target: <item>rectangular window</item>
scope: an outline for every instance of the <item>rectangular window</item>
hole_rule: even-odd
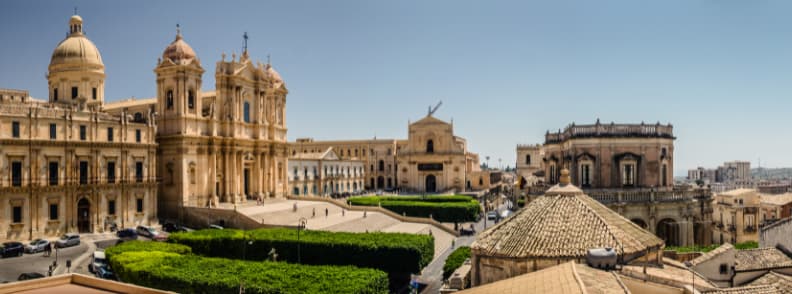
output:
[[[53,90],[53,101],[57,101],[58,99],[58,89],[56,88],[54,89]]]
[[[54,161],[53,162],[49,162],[49,185],[52,186],[57,186],[58,184],[58,172],[59,166],[58,162]]]
[[[625,164],[623,167],[623,176],[622,181],[624,186],[632,186],[634,185],[635,177],[635,172],[634,168],[635,168],[634,164]]]
[[[95,88],[92,88],[92,98],[93,100],[97,100],[97,88],[93,87]]]
[[[78,97],[78,87],[72,87],[71,89],[72,95],[72,99],[74,99]]]
[[[110,183],[115,183],[115,162],[107,162],[107,182]]]
[[[143,162],[139,162],[141,161],[135,163],[135,170],[136,182],[143,182]]]
[[[135,139],[137,143],[140,143],[142,139],[142,134],[140,129],[136,129],[135,132]]]
[[[137,200],[136,198],[136,212],[138,213],[142,213],[143,211],[143,200],[142,198],[138,198]]]
[[[20,125],[18,121],[13,121],[12,124],[12,137],[15,138],[20,138]]]
[[[52,139],[53,140],[57,138],[57,125],[55,124],[51,124],[49,125],[49,129],[50,139]]]
[[[88,184],[88,173],[89,171],[88,166],[88,162],[86,161],[80,161],[79,166],[79,183],[82,185]]]
[[[12,182],[12,186],[14,186],[18,187],[22,185],[22,162],[18,161],[14,161],[11,166]]]
[[[116,213],[116,204],[115,200],[108,200],[108,215],[115,215]]]
[[[113,133],[113,128],[111,127],[112,128],[107,128],[107,141],[112,142],[114,140]]]
[[[726,264],[720,264],[719,269],[719,271],[721,275],[725,275],[728,274],[728,265]]]
[[[58,204],[50,204],[49,207],[50,208],[49,215],[49,219],[52,220],[57,220],[58,218]]]
[[[79,132],[80,140],[84,141],[87,140],[87,127],[84,125],[80,125],[79,128]]]
[[[22,221],[22,207],[20,206],[14,206],[12,210],[12,223],[21,223]]]
[[[590,165],[588,164],[583,164],[585,165],[581,165],[581,186],[585,187],[589,187],[591,185],[590,170]]]

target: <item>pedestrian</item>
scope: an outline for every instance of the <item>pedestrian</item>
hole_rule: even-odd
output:
[[[342,217],[345,216],[345,209],[342,209]]]
[[[325,210],[326,217],[328,217],[329,213],[329,211],[327,207]]]
[[[315,208],[313,208],[312,213],[312,218],[315,218],[315,214],[316,214]]]
[[[364,211],[364,213],[363,217],[366,218],[367,214],[367,211]]]
[[[296,201],[293,205],[293,212],[296,212],[297,210],[297,205]]]
[[[451,248],[455,248],[455,239],[452,239],[452,241]]]
[[[47,257],[51,256],[51,252],[52,248],[51,242],[50,244],[49,242],[45,248],[45,254]]]

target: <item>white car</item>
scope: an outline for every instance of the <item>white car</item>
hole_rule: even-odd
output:
[[[96,273],[99,269],[107,266],[107,261],[105,257],[105,253],[102,251],[95,251],[92,256],[91,261],[89,265],[89,272],[94,273]]]
[[[25,246],[25,252],[28,253],[36,253],[44,251],[50,243],[48,240],[40,239],[35,239]]]

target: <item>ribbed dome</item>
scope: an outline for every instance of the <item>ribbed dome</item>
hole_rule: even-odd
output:
[[[276,88],[280,88],[282,87],[284,83],[279,73],[269,64],[267,64],[266,69],[266,77],[270,80],[272,81],[272,85]]]
[[[70,35],[59,44],[54,50],[51,58],[50,67],[63,64],[82,65],[91,65],[104,67],[99,51],[95,45],[82,33],[82,18],[74,14],[70,19]]]
[[[188,62],[196,58],[196,54],[189,44],[184,41],[180,33],[178,33],[174,41],[169,45],[165,49],[163,53],[163,60],[169,59],[175,63],[180,64],[178,63]]]

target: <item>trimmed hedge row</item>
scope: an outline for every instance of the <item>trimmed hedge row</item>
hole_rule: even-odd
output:
[[[122,281],[154,288],[184,293],[235,293],[240,291],[240,284],[244,287],[245,293],[388,293],[388,278],[386,273],[372,269],[362,269],[351,266],[318,266],[268,262],[256,262],[203,257],[155,250],[129,251],[122,250],[116,250],[109,261],[116,274]]]
[[[298,243],[300,250],[300,263],[319,265],[351,265],[362,267],[379,269],[391,273],[417,273],[432,261],[434,253],[434,240],[433,236],[398,233],[352,233],[303,230],[297,242],[297,231],[293,229],[276,228],[274,229],[261,229],[246,231],[229,229],[223,230],[204,230],[185,233],[174,233],[169,236],[169,242],[190,246],[195,254],[236,259],[266,260],[271,249],[275,248],[279,261],[298,263]]]
[[[127,252],[150,251],[155,251],[172,253],[183,254],[191,254],[192,252],[191,248],[185,245],[159,242],[147,242],[134,240],[134,241],[123,242],[105,249],[106,258],[110,259],[116,255]]]
[[[470,258],[471,254],[471,248],[466,246],[461,246],[455,250],[449,255],[444,264],[443,269],[443,280],[448,279],[453,273],[457,269],[463,264],[466,259]]]
[[[375,196],[361,197],[357,197],[349,199],[350,205],[373,206],[379,206],[392,211],[398,214],[417,217],[429,217],[430,214],[433,219],[442,222],[464,222],[477,220],[480,212],[480,207],[479,202],[468,196],[458,195],[460,196],[430,196],[423,198],[419,196],[395,196],[379,197]]]

